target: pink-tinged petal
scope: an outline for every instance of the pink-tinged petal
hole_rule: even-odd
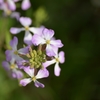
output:
[[[25,10],[29,9],[31,5],[30,1],[28,0],[23,0],[22,5],[22,9]]]
[[[26,17],[20,17],[19,22],[20,20],[20,22],[23,26],[27,26],[27,27],[31,25],[32,21],[30,18]]]
[[[62,40],[54,40],[54,39],[50,41],[50,44],[54,45],[54,46],[59,48],[63,47],[63,45],[61,41]]]
[[[46,27],[42,26],[38,28],[32,27],[30,27],[29,30],[34,34],[36,34],[41,35],[43,31],[43,29]]]
[[[59,63],[56,63],[54,69],[54,74],[57,76],[61,75],[60,74],[61,68],[59,67]]]
[[[10,30],[11,33],[13,34],[17,34],[26,29],[22,28],[18,28],[12,27]]]
[[[3,61],[2,64],[2,65],[7,71],[10,70],[10,65],[7,61]]]
[[[10,46],[11,46],[13,50],[17,50],[18,41],[17,37],[14,37],[10,42]]]
[[[15,69],[13,70],[12,71],[12,77],[14,78],[21,79],[23,77],[23,73],[20,71]]]
[[[27,47],[19,49],[18,52],[19,53],[24,55],[28,53],[29,51],[29,47],[27,45]]]
[[[47,40],[51,40],[51,39],[54,35],[54,31],[50,29],[44,28],[43,33],[43,37]]]
[[[47,61],[44,63],[43,64],[44,68],[45,68],[55,63],[56,62],[54,58],[53,60],[49,61]]]
[[[45,87],[44,84],[43,84],[36,80],[35,82],[34,82],[36,87],[38,88],[39,87],[44,88]]]
[[[12,61],[11,60],[13,57],[13,52],[10,50],[6,50],[5,52],[6,56],[6,60],[8,61]]]
[[[56,47],[49,45],[47,45],[46,50],[46,54],[49,56],[55,56],[56,55],[53,49]]]
[[[39,79],[44,78],[49,76],[49,73],[47,69],[45,67],[44,69],[40,69],[37,74],[36,77],[36,79]]]
[[[45,41],[41,36],[34,34],[36,35],[33,35],[32,39],[32,43],[35,45],[44,44],[45,42]]]
[[[24,71],[30,76],[33,77],[34,75],[34,69],[33,69],[29,67],[24,67]]]
[[[12,12],[11,15],[12,18],[16,18],[18,21],[20,17],[20,13],[18,12]]]
[[[6,0],[8,1],[8,5],[9,9],[13,11],[16,10],[16,6],[13,0]]]
[[[60,63],[64,63],[65,61],[65,54],[62,50],[60,53],[59,51],[59,57]]]
[[[31,78],[27,78],[20,80],[20,84],[23,86],[25,86],[31,82],[32,81]]]
[[[26,43],[28,45],[32,45],[32,34],[28,31],[26,31],[25,34],[24,39],[24,43]]]

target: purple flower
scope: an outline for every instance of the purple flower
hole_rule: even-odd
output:
[[[5,69],[10,72],[11,76],[14,78],[15,78],[19,79],[23,77],[23,73],[19,70],[18,71],[18,67],[17,64],[13,63],[15,62],[14,59],[10,61],[10,63],[6,61],[3,61],[2,64]]]
[[[44,30],[43,30],[41,35],[35,34],[32,39],[32,43],[35,45],[44,44],[46,44],[46,52],[48,56],[54,56],[55,54],[55,52],[54,52],[57,48],[61,48],[63,45],[61,42],[61,40],[55,40],[53,36],[54,36],[54,31],[53,30],[44,28]]]
[[[32,21],[30,18],[26,17],[22,17],[19,19],[20,23],[25,27],[23,28],[18,28],[12,27],[10,30],[11,33],[13,34],[17,34],[21,32],[21,31],[25,31],[24,42],[29,45],[33,44],[32,43],[31,41],[32,39],[32,34],[29,32],[35,33],[33,34],[38,34],[43,33],[40,31],[42,31],[44,27],[37,28],[33,27],[28,27],[31,25]]]
[[[60,70],[59,63],[64,63],[65,61],[65,55],[63,51],[61,51],[61,53],[60,51],[58,55],[58,51],[54,57],[54,59],[50,61],[45,61],[47,62],[43,63],[43,65],[45,68],[52,64],[56,63],[54,69],[54,74],[57,76],[61,75],[60,74],[61,68]]]
[[[10,42],[11,50],[6,50],[6,53],[5,51],[7,61],[12,61],[10,60],[15,59],[17,61],[22,61],[24,59],[19,56],[19,54],[20,54],[24,55],[28,53],[29,49],[29,47],[22,48],[18,50],[17,49],[18,40],[17,37],[14,37]]]
[[[37,74],[38,75],[34,76],[34,71],[35,73],[34,69],[30,69],[30,67],[25,67],[24,70],[30,77],[31,78],[26,78],[21,80],[20,83],[22,86],[25,86],[31,82],[34,81],[34,83],[36,87],[40,87],[43,88],[44,86],[45,85],[41,83],[36,80],[39,79],[44,78],[49,76],[49,73],[47,69],[40,69]]]

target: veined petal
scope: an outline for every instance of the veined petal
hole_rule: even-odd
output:
[[[26,48],[22,48],[18,50],[18,53],[23,54],[27,54],[29,51],[29,47],[24,47]]]
[[[65,61],[65,54],[62,50],[60,53],[59,51],[59,57],[60,63],[64,63]]]
[[[19,22],[20,20],[20,22],[23,26],[27,26],[27,27],[31,25],[32,21],[30,18],[26,17],[20,17]]]
[[[34,34],[36,35],[33,35],[32,39],[32,43],[35,45],[44,44],[45,42],[45,41],[41,36]]]
[[[54,40],[54,39],[50,41],[50,44],[54,45],[55,47],[59,47],[59,48],[63,47],[63,45],[61,41],[62,40]]]
[[[46,54],[49,56],[55,56],[55,53],[53,49],[55,48],[55,47],[51,45],[47,45],[46,50]]]
[[[16,10],[16,6],[13,0],[7,0],[8,2],[9,9],[13,11]]]
[[[43,31],[43,29],[46,27],[42,26],[38,28],[34,27],[30,27],[29,30],[34,34],[36,34],[41,35]]]
[[[30,76],[33,77],[34,75],[34,69],[33,69],[29,67],[24,67],[24,71]]]
[[[36,77],[36,79],[39,79],[44,78],[49,76],[49,73],[47,69],[45,67],[44,69],[40,69],[37,74]]]
[[[24,42],[28,45],[32,45],[32,34],[28,31],[26,31],[25,34],[24,38]]]
[[[32,81],[31,78],[27,78],[20,80],[20,84],[23,86],[25,86],[31,82]]]
[[[54,58],[53,60],[49,61],[47,61],[44,63],[43,64],[44,68],[45,68],[55,63],[56,62]]]
[[[18,28],[12,27],[10,30],[11,33],[13,34],[17,34],[26,29],[22,28]]]
[[[22,9],[25,10],[29,9],[31,5],[30,1],[28,0],[23,0],[22,5]]]
[[[56,63],[54,69],[54,74],[57,76],[61,75],[60,74],[61,68],[60,70],[59,63]]]
[[[17,48],[18,41],[17,37],[15,37],[10,41],[10,45],[14,51],[18,49]]]
[[[3,61],[2,64],[2,65],[6,70],[10,70],[10,65],[7,61]]]
[[[51,40],[51,39],[54,35],[54,31],[50,29],[44,28],[43,33],[43,37],[47,40]]]
[[[38,88],[39,87],[44,88],[45,87],[44,84],[43,84],[36,80],[35,82],[34,82],[36,87]]]

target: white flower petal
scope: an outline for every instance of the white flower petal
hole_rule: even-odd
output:
[[[59,63],[56,63],[54,69],[54,74],[57,76],[61,75],[60,74],[61,68],[60,70]]]

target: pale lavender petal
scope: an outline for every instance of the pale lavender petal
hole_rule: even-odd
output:
[[[29,9],[31,5],[30,1],[28,0],[23,0],[22,5],[22,9],[25,10]]]
[[[27,78],[20,80],[20,84],[23,86],[25,86],[31,82],[32,81],[31,78]]]
[[[29,67],[24,67],[24,71],[30,76],[33,77],[34,75],[34,69],[33,69]]]
[[[44,44],[45,42],[45,41],[41,36],[34,34],[36,35],[33,35],[32,39],[32,43],[35,45]]]
[[[6,50],[5,52],[6,56],[6,60],[9,61],[13,58],[13,52],[10,50]]]
[[[65,54],[62,50],[60,53],[59,51],[59,57],[60,63],[64,63],[65,61]]]
[[[16,51],[17,49],[18,41],[17,37],[14,37],[10,42],[10,47],[11,45],[12,49]]]
[[[59,47],[59,48],[63,47],[63,45],[61,41],[62,40],[54,40],[54,39],[50,41],[50,44],[54,45],[55,47]]]
[[[57,76],[61,75],[60,74],[61,68],[59,67],[59,63],[56,63],[54,69],[54,74]]]
[[[20,13],[18,12],[12,12],[11,15],[12,18],[16,18],[18,21],[20,17]]]
[[[44,88],[45,87],[44,84],[41,83],[36,80],[35,82],[34,82],[36,87],[38,88],[39,87]]]
[[[32,22],[32,20],[30,18],[26,17],[20,17],[19,22],[20,20],[20,23],[24,26],[30,26]]]
[[[55,53],[53,49],[56,47],[49,45],[47,45],[46,50],[46,54],[49,56],[55,56]]]
[[[29,51],[29,47],[27,45],[27,47],[19,49],[18,52],[19,53],[24,55],[28,53]]]
[[[15,62],[23,61],[23,58],[22,58],[18,55],[13,54],[13,57],[11,57],[17,61]]]
[[[51,40],[51,39],[54,35],[54,31],[50,29],[44,28],[43,33],[43,37],[47,40]]]
[[[40,69],[37,74],[36,77],[36,79],[39,79],[44,78],[49,76],[49,73],[47,69],[45,67],[44,69]]]
[[[12,77],[15,78],[19,79],[23,77],[23,73],[21,71],[14,69],[12,71]]]
[[[42,26],[38,28],[34,27],[30,27],[29,29],[32,33],[40,35],[42,34],[43,30],[43,29],[46,27]]]
[[[25,34],[24,38],[24,42],[28,45],[32,45],[32,34],[28,31],[26,31]]]
[[[55,63],[56,62],[54,58],[53,60],[49,61],[47,61],[44,63],[43,64],[44,68],[45,68]]]
[[[2,65],[6,70],[10,70],[10,65],[7,61],[3,61],[2,64]]]
[[[12,27],[10,30],[11,33],[13,34],[17,34],[26,29],[22,28],[18,28]]]
[[[8,2],[9,9],[13,11],[16,10],[16,6],[13,0],[7,0]]]

